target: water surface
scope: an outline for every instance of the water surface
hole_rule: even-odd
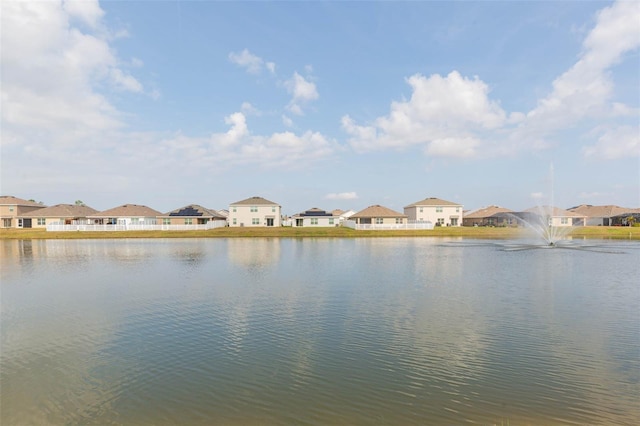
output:
[[[0,423],[4,425],[43,424],[364,424],[637,424],[640,420],[640,243],[598,241],[610,253],[562,249],[505,251],[507,243],[417,238],[382,238],[378,239],[197,239],[0,241],[1,277],[1,354]]]

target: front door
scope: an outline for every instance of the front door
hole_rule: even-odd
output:
[[[267,225],[268,226],[274,226],[274,219],[272,218],[268,218],[266,219]]]

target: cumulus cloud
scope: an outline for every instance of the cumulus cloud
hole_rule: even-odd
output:
[[[588,158],[612,160],[633,157],[640,157],[640,134],[638,127],[628,126],[619,127],[602,131],[595,145],[588,146],[583,148],[583,155]]]
[[[303,106],[309,102],[318,99],[319,97],[315,83],[295,72],[294,72],[293,76],[284,83],[287,90],[292,96],[292,98],[288,106],[289,111],[297,115],[304,115]]]
[[[472,79],[461,76],[456,70],[444,77],[437,74],[426,77],[420,74],[415,74],[406,80],[413,92],[409,100],[392,102],[389,114],[378,118],[371,125],[358,125],[348,114],[342,118],[342,127],[350,136],[349,143],[357,152],[372,150],[390,148],[400,149],[412,146],[422,146],[428,155],[462,157],[474,155],[479,144],[476,134],[480,131],[500,128],[506,121],[506,115],[497,102],[489,100],[489,86],[476,77]]]
[[[2,55],[3,72],[1,89],[2,99],[2,127],[7,140],[27,146],[36,143],[51,146],[55,144],[87,143],[104,137],[106,132],[117,130],[123,126],[121,115],[104,94],[110,89],[135,93],[144,93],[144,86],[123,68],[115,52],[109,45],[110,35],[102,22],[104,14],[97,1],[82,1],[52,2],[9,2],[3,4]],[[82,22],[85,26],[83,30],[73,22]],[[100,85],[103,91],[95,90]]]
[[[275,63],[271,62],[266,62],[260,57],[252,53],[246,48],[239,52],[233,52],[229,53],[228,57],[231,62],[243,68],[245,68],[248,73],[255,74],[259,74],[265,68],[273,74],[275,71]]]
[[[344,192],[340,193],[331,193],[327,194],[324,198],[326,199],[333,200],[348,200],[357,199],[358,197],[356,192]]]
[[[553,81],[550,93],[540,99],[530,112],[515,111],[508,113],[501,108],[499,101],[491,99],[489,86],[478,77],[469,78],[454,70],[446,76],[416,74],[406,79],[411,89],[411,99],[391,102],[389,113],[364,124],[356,122],[350,115],[344,115],[341,120],[342,129],[346,132],[350,146],[357,152],[418,147],[429,157],[476,157],[482,155],[505,155],[521,150],[536,150],[545,149],[558,142],[560,134],[579,125],[588,126],[593,118],[607,122],[610,130],[600,136],[596,145],[583,148],[584,155],[593,156],[599,153],[608,159],[620,158],[623,152],[637,150],[637,139],[632,135],[640,133],[637,123],[632,126],[620,121],[627,117],[637,117],[638,113],[636,109],[612,100],[614,88],[610,69],[624,59],[624,55],[640,47],[640,2],[620,1],[601,10],[596,17],[596,24],[584,39],[582,51],[576,63]]]

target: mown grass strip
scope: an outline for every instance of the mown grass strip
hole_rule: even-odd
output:
[[[199,231],[124,231],[102,232],[47,232],[43,229],[0,229],[0,239],[105,239],[128,238],[250,238],[254,237],[269,238],[356,238],[379,237],[439,237],[493,239],[508,239],[522,237],[526,231],[522,228],[464,227],[438,227],[431,230],[412,230],[356,231],[345,227],[323,228],[299,228],[287,227],[265,228],[247,228],[228,227]],[[640,240],[640,227],[576,227],[570,235],[574,238],[586,238],[625,239]]]

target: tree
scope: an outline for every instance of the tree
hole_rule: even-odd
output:
[[[80,206],[85,206],[84,202],[81,200],[76,200],[75,203],[75,205]]]

